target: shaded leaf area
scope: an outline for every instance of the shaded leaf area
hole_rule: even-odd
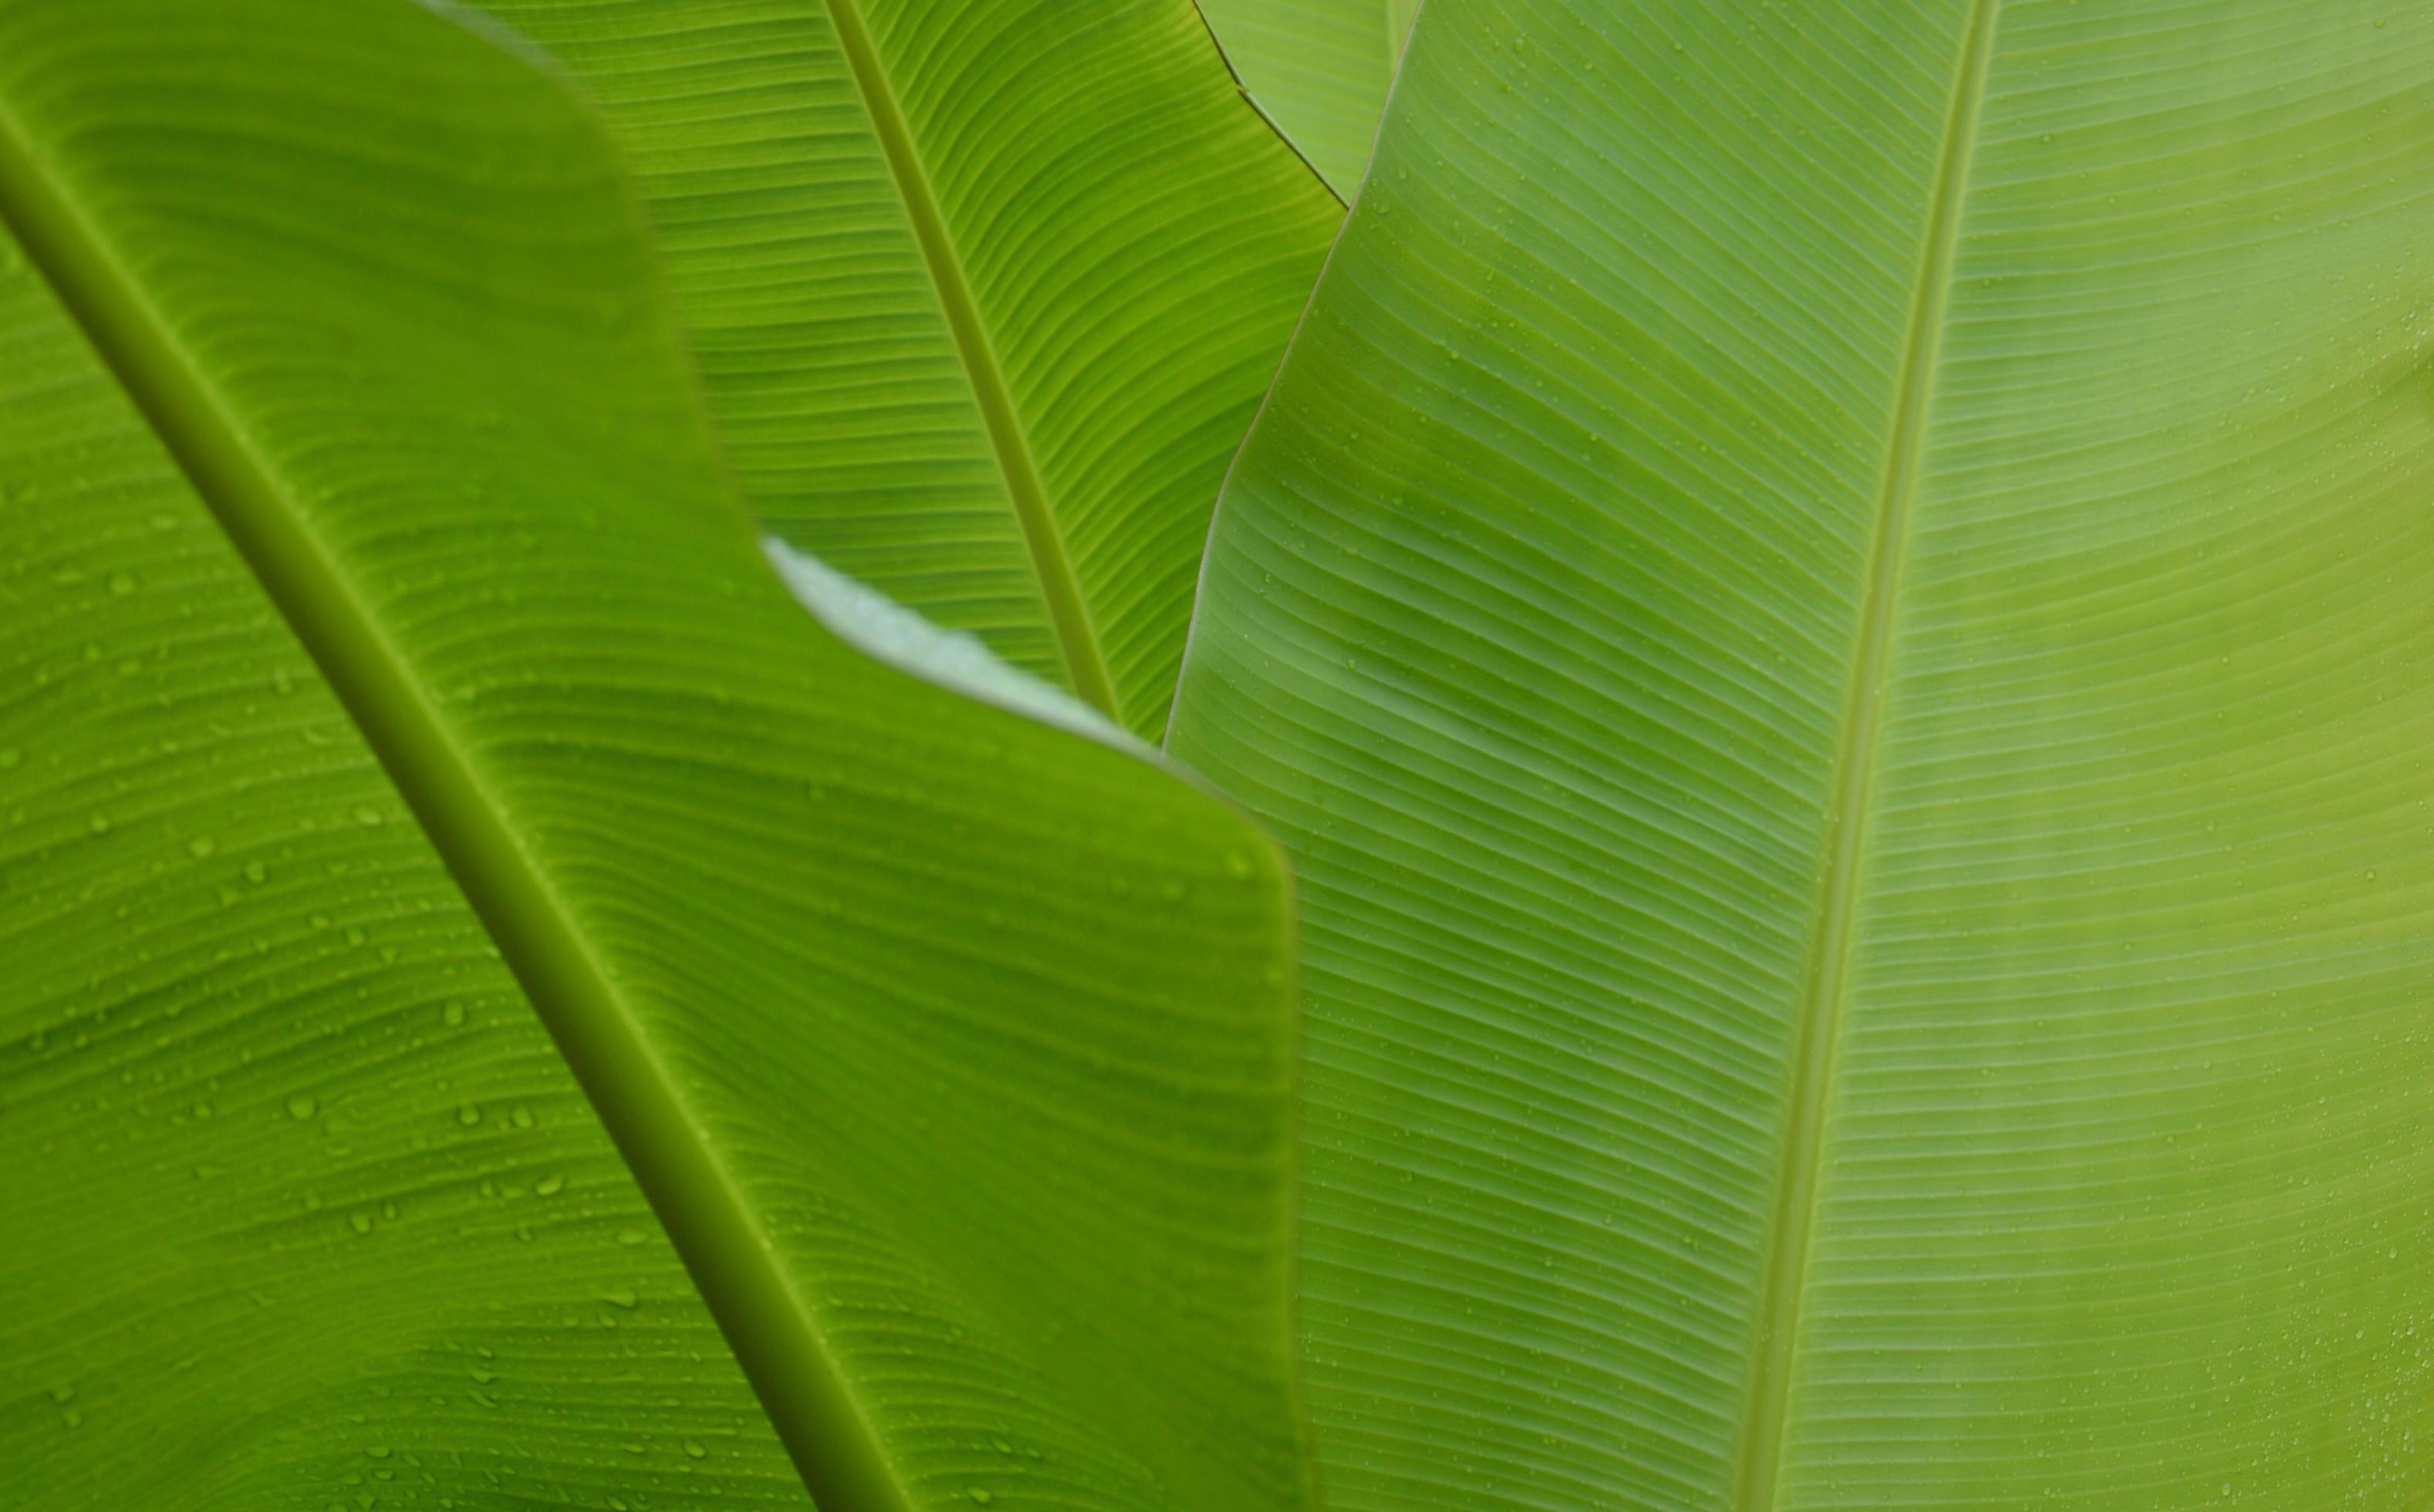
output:
[[[1898,7],[1430,0],[1357,212],[1223,502],[1170,747],[1277,823],[1302,868],[1309,1004],[1305,1312],[1314,1412],[1332,1505],[1364,1507],[2414,1506],[2434,1448],[2434,1139],[2429,734],[2434,734],[2434,408],[2426,249],[2434,244],[2434,14],[2382,5],[2007,0]]]
[[[601,102],[646,191],[694,349],[746,496],[776,532],[946,627],[978,632],[1005,660],[1078,693],[1135,732],[1155,737],[1166,719],[1212,501],[1339,221],[1341,205],[1242,99],[1189,0],[484,0],[483,8],[549,48]]]
[[[721,473],[628,192],[591,120],[521,56],[419,4],[100,0],[0,13],[0,1455],[11,1504],[218,1508],[559,1504],[608,1508],[805,1505],[797,1466],[828,1512],[955,1505],[1227,1509],[1305,1504],[1285,1314],[1289,1035],[1281,863],[1240,816],[1144,761],[943,692],[849,651],[786,595]]]

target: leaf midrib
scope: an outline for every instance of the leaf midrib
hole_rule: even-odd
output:
[[[397,649],[231,419],[225,404],[75,198],[43,170],[17,115],[0,98],[0,231],[11,235],[205,505],[339,698],[509,966],[666,1229],[821,1512],[912,1512],[913,1499],[813,1314],[778,1261],[778,1250],[643,1035],[636,1013],[608,977],[561,898],[521,844],[472,763]]]
[[[1825,857],[1801,982],[1774,1205],[1767,1236],[1752,1370],[1735,1460],[1733,1504],[1740,1512],[1772,1512],[1779,1481],[1791,1373],[1812,1237],[1826,1117],[1871,800],[1894,618],[1949,290],[1980,110],[2001,0],[1973,0],[1953,76],[1906,332],[1860,611],[1852,673],[1835,754]]]
[[[1126,723],[1030,441],[906,116],[856,0],[826,0],[832,25],[897,187],[967,377],[1029,553],[1059,647],[1075,693],[1121,727]]]

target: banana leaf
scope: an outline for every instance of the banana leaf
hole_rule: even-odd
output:
[[[1220,507],[1170,748],[1272,819],[1297,857],[1309,1022],[1304,1315],[1322,1475],[1340,1508],[2419,1507],[2434,1469],[2434,9],[2366,0],[1798,0],[1759,8],[1681,0],[1429,0],[1353,215]]]
[[[1348,199],[1360,184],[1397,57],[1418,8],[1418,0],[1197,0],[1247,91],[1290,140],[1305,152],[1335,189]]]
[[[1238,94],[1189,0],[481,0],[482,9],[550,50],[598,101],[631,159],[660,232],[677,303],[746,496],[776,532],[945,627],[978,633],[1007,661],[1076,693],[1138,733],[1156,739],[1171,699],[1211,505],[1341,215],[1341,205]]]
[[[1291,1077],[1286,885],[1278,857],[1237,812],[1138,756],[968,700],[852,651],[787,595],[729,490],[628,187],[593,119],[498,31],[392,0],[11,0],[0,12],[0,1503],[26,1508],[585,1507],[911,1507],[1294,1508],[1309,1502],[1286,1318]]]

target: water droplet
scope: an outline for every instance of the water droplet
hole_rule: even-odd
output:
[[[697,1460],[706,1458],[708,1452],[706,1447],[694,1439],[687,1438],[682,1441],[683,1452],[690,1457]]]
[[[359,1235],[368,1235],[372,1231],[373,1222],[371,1215],[367,1211],[358,1211],[350,1215],[348,1222],[351,1229]]]
[[[528,1108],[522,1105],[518,1105],[510,1112],[510,1122],[516,1128],[529,1129],[535,1126],[535,1120]]]
[[[978,1486],[968,1487],[967,1495],[972,1503],[985,1504],[993,1502],[993,1494],[985,1488]]]
[[[639,1306],[639,1297],[632,1289],[624,1287],[610,1288],[602,1294],[602,1299],[621,1309],[633,1310]]]
[[[251,861],[245,864],[241,872],[249,884],[260,885],[266,881],[267,874],[266,866],[258,861]]]
[[[285,1108],[291,1118],[300,1122],[312,1118],[317,1110],[317,1101],[310,1095],[297,1094],[286,1099]]]
[[[647,1243],[648,1236],[646,1231],[639,1228],[626,1227],[617,1230],[615,1240],[618,1245],[627,1247],[638,1247]]]
[[[208,858],[217,850],[216,841],[209,835],[197,835],[187,841],[187,849],[190,854],[197,859]]]
[[[481,1119],[481,1111],[477,1104],[467,1103],[459,1106],[456,1111],[456,1119],[459,1124],[466,1126],[472,1126],[478,1125]]]
[[[1228,875],[1238,880],[1247,880],[1253,875],[1254,869],[1252,859],[1246,852],[1234,851],[1227,854],[1225,864]]]
[[[73,1400],[77,1395],[76,1388],[73,1383],[62,1383],[50,1389],[50,1396],[55,1404],[64,1405]]]
[[[96,835],[108,833],[111,827],[111,821],[107,814],[97,811],[89,816],[88,826],[91,833]]]
[[[127,596],[136,592],[137,582],[131,574],[122,571],[113,574],[109,580],[109,589],[114,596]]]
[[[460,1003],[451,1002],[443,1008],[443,1022],[450,1027],[462,1026],[466,1021],[466,1011]]]
[[[535,1190],[538,1194],[544,1196],[552,1196],[562,1191],[565,1185],[565,1179],[562,1175],[552,1174],[541,1178],[535,1184]]]
[[[357,804],[352,811],[352,816],[357,824],[366,828],[378,827],[383,821],[383,816],[377,808],[369,804]]]

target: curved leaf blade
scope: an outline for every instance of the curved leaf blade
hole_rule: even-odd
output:
[[[2425,498],[2434,469],[2423,251],[2434,231],[2434,20],[2375,5],[1799,4],[1751,20],[1709,6],[1432,1],[1412,45],[1363,198],[1222,504],[1170,747],[1277,823],[1301,867],[1311,1021],[1305,1307],[1319,1440],[1338,1506],[1701,1507],[2411,1505],[2424,1476],[2428,1150],[2428,774],[2414,755],[2434,714]]]
[[[1143,761],[954,696],[848,651],[786,596],[728,495],[613,157],[587,117],[527,64],[419,5],[112,0],[0,6],[0,177],[13,401],[5,468],[9,664],[34,671],[0,711],[11,973],[0,988],[7,1211],[51,1216],[9,1255],[0,1375],[12,1496],[228,1507],[363,1494],[393,1477],[430,1496],[793,1501],[702,1328],[706,1300],[821,1505],[1296,1506],[1306,1499],[1285,1321],[1289,1057],[1285,879],[1243,818]],[[510,1005],[520,996],[555,1038],[633,1175],[623,1176]],[[702,1294],[690,1298],[632,1197],[638,1179]]]
[[[485,9],[548,47],[596,94],[635,163],[664,240],[677,296],[746,494],[777,533],[946,627],[978,632],[1004,660],[1070,689],[1145,737],[1164,727],[1212,501],[1341,215],[1341,205],[1242,100],[1187,0],[763,0],[708,9],[678,0],[485,0]]]

